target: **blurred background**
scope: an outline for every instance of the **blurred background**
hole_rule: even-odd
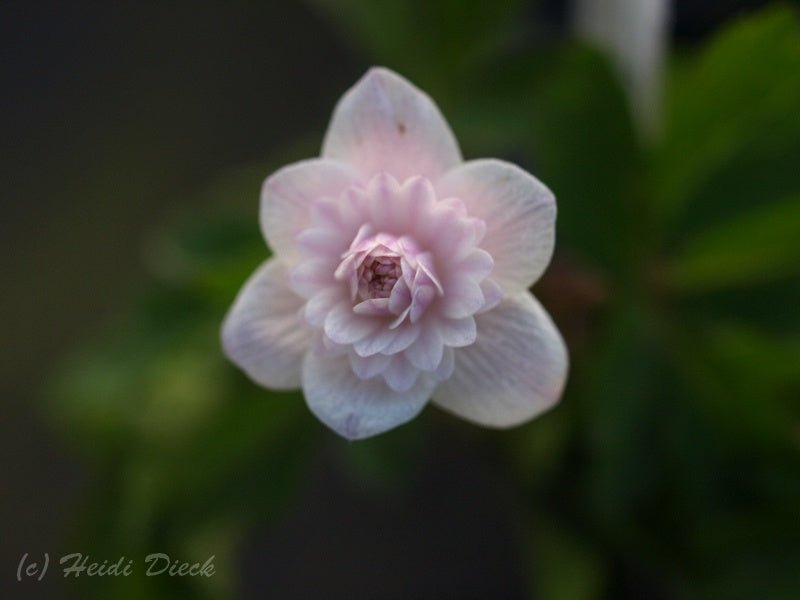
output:
[[[0,595],[7,598],[287,598],[800,599],[800,11],[792,2],[614,0],[469,2],[454,0],[310,0],[291,2],[32,2],[0,1],[0,144],[3,148],[2,359]],[[430,408],[411,424],[372,440],[348,444],[317,423],[296,393],[271,393],[256,387],[222,357],[217,338],[220,321],[243,280],[267,255],[256,224],[261,180],[280,165],[317,154],[334,102],[373,63],[390,66],[433,95],[451,124],[467,159],[494,155],[517,162],[550,185],[559,200],[558,244],[552,266],[533,290],[551,312],[571,349],[572,373],[561,405],[528,425],[506,432],[483,431]],[[133,576],[64,579],[53,565],[42,581],[15,579],[23,553],[40,562],[46,551],[52,560],[75,551],[99,561],[133,558],[139,567]],[[142,560],[150,551],[201,564],[214,555],[214,577],[143,577]]]

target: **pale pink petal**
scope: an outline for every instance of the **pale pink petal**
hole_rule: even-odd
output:
[[[360,302],[353,307],[353,310],[356,314],[368,316],[386,316],[393,315],[389,308],[389,298],[375,298]]]
[[[354,343],[353,348],[356,354],[363,357],[367,357],[381,352],[391,344],[398,334],[396,329],[389,329],[384,327],[379,329],[371,334]]]
[[[460,262],[475,245],[477,241],[477,234],[481,231],[474,225],[477,220],[459,218],[456,210],[442,203],[438,203],[433,210],[426,215],[424,226],[420,228],[420,236],[429,246],[434,249],[439,257],[449,263]]]
[[[476,323],[474,317],[471,316],[459,319],[453,319],[443,318],[436,323],[443,342],[446,346],[455,347],[462,347],[470,345],[475,342],[477,335]]]
[[[419,369],[426,371],[434,371],[439,365],[442,359],[444,346],[441,336],[437,327],[433,326],[424,327],[416,340],[408,349],[405,353],[405,355],[413,365]]]
[[[436,297],[436,289],[431,285],[420,285],[414,290],[410,310],[409,317],[412,323],[416,323],[421,317]]]
[[[430,97],[402,77],[385,68],[372,68],[342,98],[336,107],[323,144],[322,157],[339,160],[353,166],[363,175],[368,177],[386,171],[400,181],[415,175],[422,175],[432,180],[461,161],[461,155],[454,137],[444,118]]]
[[[306,304],[304,308],[304,318],[308,324],[318,327],[322,327],[326,316],[335,305],[347,299],[340,287],[332,287],[323,290],[314,295]]]
[[[362,439],[387,431],[414,418],[426,404],[436,383],[433,377],[420,377],[408,392],[395,392],[379,377],[367,380],[360,379],[353,373],[347,357],[326,357],[314,352],[308,352],[303,365],[303,391],[310,410],[324,423],[340,435],[349,439]]]
[[[221,332],[222,344],[227,356],[256,382],[269,388],[288,389],[300,387],[300,366],[303,356],[310,346],[312,337],[311,330],[299,319],[298,308],[303,302],[288,287],[288,277],[285,265],[273,258],[262,265],[249,279],[242,288],[224,321]]]
[[[373,178],[370,182],[367,189],[367,193],[369,197],[368,207],[371,220],[375,227],[382,231],[394,231],[396,226],[396,221],[393,214],[398,203],[395,199],[399,193],[400,185],[394,177],[384,172]]]
[[[552,192],[534,177],[513,164],[497,160],[475,160],[457,166],[442,177],[436,184],[440,196],[455,196],[463,200],[470,215],[485,220],[486,234],[480,245],[491,255],[495,263],[492,277],[507,293],[529,288],[540,276],[547,266],[552,255],[555,237],[556,204]]]
[[[334,306],[325,318],[324,327],[325,334],[333,341],[338,344],[351,344],[365,338],[380,326],[380,322],[375,318],[361,316],[354,313],[352,307],[347,300]]]
[[[474,281],[481,282],[492,272],[494,265],[494,261],[491,255],[483,249],[474,248],[458,266],[458,272],[469,275]]]
[[[432,375],[439,381],[444,381],[451,377],[454,370],[455,358],[455,352],[453,348],[445,347],[443,353],[442,359],[439,365]]]
[[[405,323],[393,330],[395,334],[390,343],[380,351],[386,354],[393,354],[404,351],[417,339],[422,330],[419,324]]]
[[[361,379],[369,379],[383,373],[392,361],[392,357],[381,354],[377,354],[367,357],[363,357],[351,352],[349,356],[351,366],[355,374]]]
[[[403,354],[396,354],[391,357],[391,362],[383,372],[383,377],[388,386],[393,390],[397,392],[405,392],[411,389],[416,382],[419,375],[419,369],[410,363]]]
[[[292,290],[296,293],[304,298],[309,299],[313,297],[321,291],[336,285],[334,274],[337,264],[336,259],[314,259],[301,261],[289,271],[287,279]]]
[[[389,300],[389,308],[393,314],[400,315],[404,310],[408,308],[411,303],[411,293],[408,285],[404,279],[399,279],[392,290]]]
[[[267,242],[275,254],[289,261],[294,261],[299,257],[295,237],[311,224],[311,205],[320,197],[337,197],[348,186],[358,180],[358,175],[348,166],[333,160],[321,159],[312,159],[292,164],[281,169],[265,180],[261,193],[260,216],[261,228]]]
[[[415,176],[406,180],[402,185],[398,202],[394,202],[392,206],[392,214],[398,226],[405,233],[415,231],[424,217],[432,210],[436,202],[436,195],[430,180],[420,176]]]
[[[335,228],[311,227],[300,232],[296,237],[296,243],[298,251],[305,256],[338,256],[348,248],[349,241]]]
[[[349,345],[334,343],[327,335],[319,335],[311,351],[317,351],[327,356],[340,356],[349,354]]]
[[[419,254],[415,257],[419,270],[415,278],[414,282],[421,285],[429,283],[432,283],[439,295],[443,294],[443,289],[435,270],[435,260],[431,253],[426,251]],[[426,276],[423,279],[422,275]]]
[[[528,292],[521,292],[505,299],[496,309],[477,317],[478,335],[475,344],[456,350],[454,374],[447,380],[441,383],[434,394],[434,402],[452,413],[479,424],[495,427],[507,427],[521,424],[553,406],[558,400],[563,389],[568,368],[568,359],[564,342],[547,313]]]
[[[448,207],[455,211],[458,217],[464,218],[469,216],[467,212],[466,207],[461,199],[453,197],[445,198],[438,201],[439,205]]]
[[[480,286],[484,296],[484,305],[478,310],[476,314],[481,314],[490,311],[499,304],[504,296],[502,288],[492,279],[486,279],[481,282]]]
[[[441,303],[442,309],[442,314],[447,317],[455,319],[462,318],[472,315],[482,307],[485,301],[480,285],[474,281],[471,277],[465,276],[453,276],[445,287],[445,293]]]

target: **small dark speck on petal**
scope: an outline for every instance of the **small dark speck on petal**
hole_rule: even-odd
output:
[[[406,133],[407,129],[406,125],[401,122],[399,122],[396,124],[398,132],[400,135],[404,135]]]

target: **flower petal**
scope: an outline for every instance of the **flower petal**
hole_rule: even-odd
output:
[[[368,357],[363,357],[351,352],[349,355],[350,364],[353,371],[359,379],[369,379],[383,373],[392,361],[392,356],[380,354],[375,354]]]
[[[388,386],[393,390],[397,392],[405,392],[411,389],[416,382],[420,372],[415,366],[411,364],[403,354],[396,354],[391,357],[391,361],[387,368],[383,371],[383,377]]]
[[[395,335],[389,344],[380,351],[385,354],[393,354],[401,352],[409,347],[415,341],[422,331],[422,327],[418,324],[409,323],[405,323],[394,329]]]
[[[539,278],[551,259],[555,238],[556,205],[552,192],[536,178],[513,164],[497,160],[485,159],[463,163],[445,174],[435,185],[440,196],[456,196],[464,202],[470,215],[486,222],[486,234],[480,246],[490,254],[495,262],[491,277],[508,293],[527,289]]]
[[[442,314],[447,317],[453,319],[465,318],[474,314],[485,304],[485,299],[480,285],[467,275],[457,274],[445,287],[445,294],[442,300],[441,305]]]
[[[333,307],[346,299],[345,295],[341,289],[336,287],[332,287],[323,290],[315,294],[306,304],[303,312],[306,322],[311,325],[321,328],[327,315]]]
[[[442,359],[438,367],[434,372],[434,375],[438,381],[445,381],[451,376],[454,370],[454,359],[455,351],[449,347],[445,347],[444,350]]]
[[[461,319],[454,319],[442,318],[437,324],[443,342],[446,346],[453,347],[462,347],[470,345],[474,343],[477,337],[476,323],[474,317],[469,316]]]
[[[320,197],[338,197],[345,188],[358,180],[357,174],[348,166],[333,160],[319,159],[312,159],[295,163],[282,168],[266,179],[262,187],[260,209],[260,223],[264,237],[275,254],[291,261],[298,259],[298,250],[296,246],[296,235],[311,224],[311,205]]]
[[[478,310],[476,314],[481,314],[487,312],[497,306],[504,296],[502,288],[495,282],[491,279],[486,279],[482,281],[480,286],[485,300],[483,306]]]
[[[386,431],[413,419],[425,406],[436,383],[432,377],[420,377],[408,392],[395,392],[379,377],[362,381],[352,371],[347,356],[327,357],[313,351],[307,353],[303,366],[303,391],[310,410],[324,423],[340,435],[351,440],[366,438]]]
[[[223,323],[221,334],[223,348],[227,356],[256,382],[267,387],[281,389],[299,388],[302,357],[310,346],[312,337],[310,328],[301,321],[299,310],[303,301],[289,289],[287,268],[277,259],[273,258],[260,266],[243,286]]]
[[[323,144],[322,157],[339,160],[353,166],[363,175],[368,177],[384,171],[401,181],[413,175],[420,175],[434,179],[461,161],[461,155],[452,132],[441,113],[430,97],[399,75],[385,68],[372,68],[342,97],[335,109]]]
[[[421,332],[416,340],[407,350],[405,354],[411,364],[420,369],[426,371],[434,371],[439,365],[442,359],[444,346],[441,335],[437,327],[433,326],[423,327]]]
[[[478,326],[478,337],[475,344],[455,351],[455,371],[449,379],[438,386],[433,399],[435,404],[461,417],[479,424],[495,427],[509,427],[523,423],[551,407],[557,402],[563,389],[568,368],[568,356],[562,338],[548,315],[536,299],[527,292],[521,292],[505,299],[497,308],[476,318]]]
[[[335,286],[336,282],[333,275],[336,267],[336,260],[328,259],[311,259],[300,262],[289,271],[288,277],[289,285],[295,293],[307,299],[311,299],[319,293],[330,288]]]
[[[323,327],[326,335],[334,342],[338,344],[351,344],[367,337],[375,330],[380,327],[381,322],[377,319],[356,314],[348,301],[343,301],[332,308],[325,318]]]

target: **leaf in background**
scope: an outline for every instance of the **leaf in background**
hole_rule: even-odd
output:
[[[604,529],[624,538],[631,523],[640,513],[641,507],[651,492],[658,473],[654,436],[659,429],[657,398],[660,386],[656,364],[652,318],[642,306],[632,305],[620,310],[608,323],[606,339],[587,379],[583,396],[579,400],[584,403],[586,444],[589,465],[588,482],[592,510]]]
[[[800,196],[787,201],[760,206],[756,205],[744,215],[723,222],[711,227],[687,241],[677,257],[668,276],[672,285],[682,292],[699,292],[727,287],[744,286],[766,280],[788,276],[800,277]]]
[[[693,66],[684,69],[671,81],[666,133],[656,155],[657,208],[662,219],[671,222],[682,215],[688,204],[696,205],[711,202],[721,210],[746,208],[751,204],[765,200],[754,188],[765,179],[780,178],[785,169],[770,172],[770,163],[783,164],[788,154],[796,166],[800,158],[800,27],[795,11],[781,6],[742,20],[720,33]],[[730,162],[738,162],[739,170],[725,170],[728,179],[735,179],[725,188],[734,194],[740,184],[748,193],[732,198],[727,193],[718,197],[705,185]],[[800,190],[796,169],[794,175],[774,192],[780,199]],[[691,223],[692,219],[687,216],[684,222]],[[774,188],[772,181],[765,189]]]
[[[532,597],[550,600],[598,600],[604,597],[604,592],[606,567],[599,552],[586,539],[582,539],[565,529],[561,523],[536,517],[533,530],[530,534],[532,538],[531,561],[533,566],[527,570],[532,580],[530,585],[533,592]]]
[[[785,510],[773,510],[768,513],[738,512],[726,512],[707,520],[692,536],[704,552],[705,559],[694,583],[694,590],[688,597],[694,600],[750,600],[754,598],[766,598],[770,600],[795,600],[800,590],[797,567],[800,562],[800,517],[796,505]]]
[[[800,359],[800,341],[791,338],[781,339],[742,326],[728,325],[687,333],[679,333],[677,327],[673,327],[669,335],[672,339],[673,361],[678,371],[692,391],[691,399],[730,441],[742,447],[759,448],[769,447],[798,448],[797,431],[800,426],[800,406],[797,402],[800,392],[800,373],[797,369]],[[688,326],[682,329],[692,331]]]
[[[558,231],[562,247],[580,253],[582,257],[594,261],[609,272],[630,278],[630,264],[642,255],[640,242],[645,230],[647,200],[642,189],[643,158],[628,109],[624,93],[611,67],[603,56],[587,47],[575,46],[566,50],[553,66],[552,77],[545,77],[531,94],[528,105],[531,123],[528,145],[533,159],[533,172],[555,192],[559,208]]]
[[[742,371],[743,366],[758,374],[758,378],[772,392],[785,392],[800,386],[800,338],[794,337],[768,335],[755,328],[727,324],[715,328],[710,336],[711,352],[734,370]],[[800,393],[796,396],[800,401]],[[800,409],[800,404],[796,407]]]
[[[225,360],[218,337],[223,316],[239,287],[257,264],[269,257],[257,225],[258,192],[265,169],[255,168],[239,171],[208,192],[218,206],[228,200],[252,205],[252,218],[245,220],[235,208],[212,209],[200,207],[191,217],[163,231],[149,247],[148,260],[157,280],[144,295],[136,311],[93,345],[66,363],[52,388],[47,407],[51,421],[78,443],[95,464],[95,498],[89,505],[80,547],[96,556],[115,556],[125,553],[140,560],[152,550],[183,553],[206,533],[217,543],[221,569],[229,566],[238,527],[273,517],[291,498],[314,444],[313,428],[300,394],[274,393],[256,386]],[[122,583],[96,578],[86,583],[87,597],[222,597],[230,594],[230,571],[213,586],[185,578],[134,576]],[[231,523],[232,529],[224,527],[213,536],[215,524]]]

